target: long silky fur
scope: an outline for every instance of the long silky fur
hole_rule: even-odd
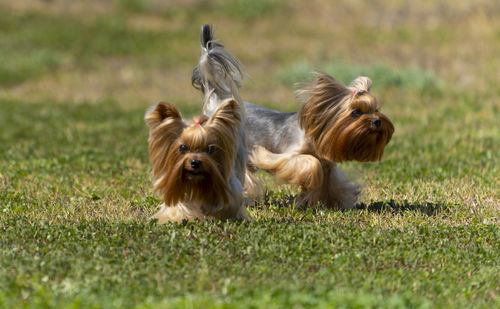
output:
[[[173,103],[161,102],[147,111],[145,117],[145,121],[150,128],[149,139],[149,146],[150,160],[152,164],[153,176],[154,179],[159,179],[162,175],[167,167],[167,160],[170,149],[164,146],[172,143],[178,138],[185,126],[181,116],[177,108]]]
[[[297,204],[302,205],[306,204],[312,206],[316,205],[319,203],[325,206],[341,209],[349,209],[354,207],[362,189],[359,185],[351,183],[340,169],[336,165],[335,163],[325,160],[320,160],[322,165],[323,181],[322,186],[308,190],[303,190],[299,195],[297,199]]]
[[[313,156],[308,154],[290,153],[277,154],[269,152],[264,148],[259,146],[254,148],[251,155],[251,162],[260,168],[267,171],[283,182],[300,186],[304,189],[308,190],[317,188],[321,186],[323,182],[323,176],[322,167],[320,161]]]
[[[204,160],[203,163],[207,173],[206,178],[195,183],[190,183],[184,179],[183,170],[183,161],[175,162],[177,154],[173,153],[169,155],[173,162],[173,167],[166,172],[162,177],[155,182],[155,188],[163,198],[164,202],[169,205],[174,205],[180,202],[199,201],[203,201],[215,206],[220,206],[214,210],[221,210],[221,206],[228,203],[230,199],[229,194],[228,177],[217,167],[215,162],[211,162],[211,160]],[[172,152],[177,152],[175,148]]]
[[[192,85],[206,96],[205,101],[209,100],[210,96],[215,95],[220,99],[224,99],[229,97],[233,97],[240,103],[242,102],[239,93],[239,89],[242,80],[245,76],[240,62],[226,50],[222,44],[215,40],[213,26],[209,25],[203,25],[201,32],[201,50],[202,54],[199,63],[194,69],[192,75]]]
[[[313,155],[296,153],[286,153],[278,154],[272,153],[261,147],[256,147],[251,155],[251,160],[256,166],[269,172],[278,179],[286,183],[300,186],[301,192],[297,198],[297,204],[301,206],[306,204],[310,206],[316,205],[319,203],[329,207],[341,209],[348,209],[354,207],[361,190],[361,186],[351,183],[334,162],[317,158]]]
[[[350,90],[328,74],[321,72],[317,72],[317,77],[311,85],[299,91],[298,95],[304,97],[305,101],[298,113],[299,124],[306,134],[312,141],[319,156],[335,161],[331,145],[332,138],[331,133],[331,127],[337,123],[340,116],[347,108],[346,100],[352,98]]]
[[[236,155],[236,142],[238,131],[241,125],[241,105],[233,99],[228,99],[220,105],[214,113],[207,123],[208,128],[210,132],[216,135],[221,144],[221,148],[225,150],[227,162],[233,162]]]
[[[257,144],[251,156],[251,160],[254,165],[269,172],[278,179],[290,184],[300,185],[302,191],[298,198],[299,204],[315,205],[319,202],[327,206],[346,209],[354,206],[360,191],[360,187],[351,183],[334,163],[352,160],[361,161],[376,161],[381,159],[385,145],[390,139],[394,130],[391,122],[386,116],[376,111],[377,101],[369,92],[372,82],[368,77],[358,77],[348,86],[344,86],[326,73],[318,72],[314,82],[299,92],[299,96],[304,99],[304,103],[298,113],[288,116],[284,114],[250,106],[253,118],[258,125],[264,122],[255,116],[255,110],[261,111],[262,116],[271,115],[270,121],[292,126],[291,122],[283,122],[281,117],[295,118],[306,137],[290,144],[284,143],[291,136],[289,131],[282,135],[277,144],[269,145],[273,147],[283,142],[288,148],[279,153],[273,153]],[[379,117],[382,121],[382,131],[371,135],[371,119]],[[356,118],[351,116],[353,105],[367,112]],[[255,140],[255,136],[259,136],[259,131],[254,131],[252,136],[257,143],[268,138]],[[294,138],[300,136],[300,132],[293,132]]]
[[[153,167],[154,188],[160,195],[164,202],[155,217],[162,223],[169,221],[178,221],[182,219],[204,218],[208,216],[213,218],[224,219],[233,218],[248,219],[242,203],[242,185],[236,178],[234,168],[234,162],[236,155],[237,136],[241,123],[240,105],[233,99],[227,99],[217,108],[210,118],[203,116],[195,117],[191,125],[186,125],[174,104],[161,102],[146,113],[145,120],[150,128],[149,147],[151,160]],[[193,157],[202,159],[204,177],[200,179],[192,179],[185,172],[185,167]],[[189,149],[204,149],[209,145],[213,145],[218,150],[212,155],[197,151],[181,154],[178,149],[181,143],[185,143]]]
[[[348,181],[335,163],[350,160],[373,161],[380,159],[386,143],[370,145],[370,139],[366,145],[360,140],[349,143],[349,138],[353,139],[357,133],[361,137],[365,137],[363,132],[352,128],[338,140],[338,136],[350,122],[340,125],[341,120],[348,120],[350,115],[349,104],[354,101],[358,102],[370,96],[371,79],[364,77],[357,78],[349,87],[343,85],[327,74],[318,71],[316,79],[312,84],[298,93],[306,100],[297,113],[282,113],[242,101],[238,89],[245,75],[239,62],[214,39],[212,26],[204,25],[201,32],[202,55],[198,65],[193,71],[192,84],[204,94],[203,113],[210,115],[224,98],[233,97],[241,104],[245,106],[246,112],[242,107],[242,118],[247,127],[239,130],[239,137],[252,149],[256,146],[261,146],[265,149],[257,148],[252,157],[253,161],[248,165],[250,170],[254,171],[258,168],[265,169],[283,181],[301,186],[303,190],[299,197],[299,201],[313,205],[318,201],[330,207],[350,208],[354,206],[360,189]],[[242,147],[238,147],[236,162],[239,180],[244,175],[241,163],[246,161],[246,152],[241,152]],[[252,182],[252,173],[246,172],[245,187]],[[380,137],[388,142],[392,133]],[[357,157],[348,152],[361,152]]]
[[[367,117],[362,115],[359,119],[351,119],[350,108],[353,104],[368,106],[376,104],[376,100],[369,92],[372,82],[368,77],[357,77],[347,88],[328,74],[321,72],[317,72],[317,77],[311,85],[299,91],[298,95],[303,97],[305,102],[298,113],[299,125],[314,144],[315,151],[319,157],[335,162],[354,160],[363,162],[368,161],[380,161],[384,148],[392,136],[394,129],[388,118],[382,114],[377,114],[382,120],[384,128],[383,133],[375,137],[368,134],[369,123],[361,121]]]

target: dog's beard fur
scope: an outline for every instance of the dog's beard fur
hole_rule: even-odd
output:
[[[394,131],[394,126],[388,118],[377,110],[378,104],[376,100],[369,92],[371,85],[371,80],[366,77],[358,77],[349,87],[345,87],[332,77],[324,73],[319,73],[315,81],[308,87],[298,92],[306,96],[306,100],[299,112],[299,124],[313,143],[316,152],[319,157],[335,162],[340,162],[353,160],[362,162],[371,161],[379,161],[382,157],[385,147],[391,138]]]
[[[182,144],[176,142],[168,154],[167,163],[167,169],[163,175],[155,182],[155,188],[160,194],[166,204],[174,205],[179,202],[203,202],[210,205],[222,205],[229,202],[229,192],[228,181],[230,174],[230,167],[224,165],[224,154],[219,150],[212,156],[205,153],[187,154],[183,154],[179,152],[178,147],[183,144],[192,146],[197,145],[186,141],[185,135],[182,139]],[[203,163],[199,171],[195,171],[189,167],[192,160],[198,160]],[[187,135],[194,133],[190,132]]]
[[[232,99],[227,99],[217,109],[210,118],[206,116],[195,117],[191,122],[187,123],[183,121],[177,108],[171,103],[160,102],[151,110],[146,113],[145,120],[150,128],[149,147],[150,158],[153,167],[154,189],[161,195],[165,206],[173,206],[180,203],[188,208],[202,205],[200,211],[205,215],[210,215],[221,211],[232,212],[223,208],[231,202],[237,192],[231,192],[230,179],[233,175],[235,162],[237,133],[241,123],[239,103]],[[223,214],[215,215],[221,218],[232,216],[228,212],[227,216]],[[195,160],[198,167],[192,165]]]

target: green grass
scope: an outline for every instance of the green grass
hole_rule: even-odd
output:
[[[423,226],[411,231],[392,230],[382,231],[376,228],[361,228],[355,224],[346,224],[342,222],[320,223],[310,220],[287,222],[271,220],[249,223],[195,223],[159,226],[155,224],[133,223],[115,223],[101,220],[54,226],[46,222],[32,222],[26,219],[2,221],[2,245],[9,245],[1,261],[3,282],[2,287],[5,307],[23,304],[15,295],[32,300],[34,305],[68,306],[76,303],[84,307],[94,304],[100,304],[105,307],[128,307],[138,303],[166,307],[182,307],[192,302],[195,306],[250,308],[254,307],[319,306],[323,307],[338,305],[349,307],[370,306],[392,307],[411,306],[417,307],[450,305],[449,297],[454,294],[453,304],[462,308],[474,300],[476,306],[493,305],[491,295],[497,287],[498,272],[497,263],[500,232],[497,226],[485,225],[458,227],[437,226],[431,227]],[[17,268],[9,268],[14,259]]]
[[[8,2],[0,2],[0,267],[0,308],[445,308],[500,307],[500,163],[499,148],[498,63],[500,22],[487,16],[499,11],[493,3],[482,5],[485,14],[445,1],[446,15],[431,4],[364,4],[340,1],[334,7],[323,1],[306,5],[300,1],[183,2],[173,7],[163,1],[121,1],[60,9],[57,1],[20,8]],[[198,33],[201,23],[214,22],[221,42],[244,63],[255,82],[245,84],[241,93],[246,100],[288,111],[297,109],[298,102],[293,101],[293,84],[309,80],[311,69],[323,69],[345,83],[364,73],[374,81],[373,92],[382,103],[382,110],[395,123],[396,131],[380,163],[341,163],[340,168],[364,187],[359,207],[345,212],[318,207],[302,209],[293,204],[297,188],[275,184],[264,172],[259,174],[266,190],[248,209],[253,222],[199,222],[159,225],[149,220],[160,201],[153,191],[147,149],[147,129],[143,121],[144,111],[157,100],[176,102],[186,117],[200,112],[200,95],[190,87],[189,75],[199,56]]]
[[[219,2],[215,9],[220,10],[227,16],[231,16],[248,21],[257,19],[261,19],[279,9],[284,9],[284,2],[280,0],[236,0],[234,1],[217,1]]]
[[[104,59],[111,57],[134,57],[149,65],[153,63],[168,66],[187,60],[182,45],[183,41],[187,38],[187,32],[165,29],[161,32],[148,30],[132,29],[127,26],[124,17],[118,14],[110,18],[97,16],[91,23],[77,20],[68,16],[54,16],[30,12],[8,12],[0,22],[0,46],[4,47],[0,51],[0,81],[4,86],[11,86],[47,74],[64,65],[71,67],[81,67],[85,69],[94,69]],[[194,27],[189,33],[194,45],[198,27]],[[198,51],[191,47],[192,56]],[[171,59],[169,55],[177,55]],[[164,53],[167,49],[171,53]]]

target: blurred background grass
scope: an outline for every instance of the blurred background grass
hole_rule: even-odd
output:
[[[500,9],[497,1],[477,1],[473,3],[449,1],[422,1],[417,4],[404,1],[307,1],[257,0],[217,1],[195,0],[184,1],[134,0],[99,1],[33,0],[4,1],[0,2],[1,20],[0,82],[3,96],[34,101],[47,98],[59,101],[94,102],[111,97],[127,106],[148,105],[162,98],[184,104],[198,104],[199,96],[189,85],[190,72],[199,55],[198,32],[202,23],[215,23],[217,36],[243,63],[255,82],[246,84],[243,90],[244,97],[253,102],[291,109],[296,107],[290,85],[307,80],[309,71],[315,68],[326,70],[346,82],[360,74],[366,74],[373,78],[377,94],[390,104],[403,104],[401,100],[414,92],[441,92],[446,84],[453,91],[468,89],[474,92],[498,95],[500,34],[498,16]],[[391,88],[403,88],[397,96],[390,92]]]

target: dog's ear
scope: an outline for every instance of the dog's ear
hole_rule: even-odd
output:
[[[146,112],[145,119],[146,124],[151,128],[153,128],[157,126],[161,123],[166,119],[177,120],[182,120],[181,116],[177,108],[174,104],[166,102],[159,102],[149,110]]]
[[[170,150],[174,142],[181,134],[185,125],[178,110],[174,104],[165,102],[160,102],[147,112],[144,119],[150,128],[149,137],[149,147],[150,157],[153,167],[153,174],[156,180],[163,174],[164,174],[168,165],[167,161],[169,157]]]
[[[239,103],[235,99],[231,98],[225,100],[216,110],[211,117],[209,121],[209,125],[213,127],[225,128],[227,130],[235,132],[241,123],[241,108]]]
[[[231,98],[224,101],[211,116],[207,124],[209,130],[209,134],[213,135],[217,139],[217,143],[223,151],[225,157],[224,162],[232,162],[235,156],[237,136],[238,129],[241,123],[241,108],[239,104],[236,100]]]

